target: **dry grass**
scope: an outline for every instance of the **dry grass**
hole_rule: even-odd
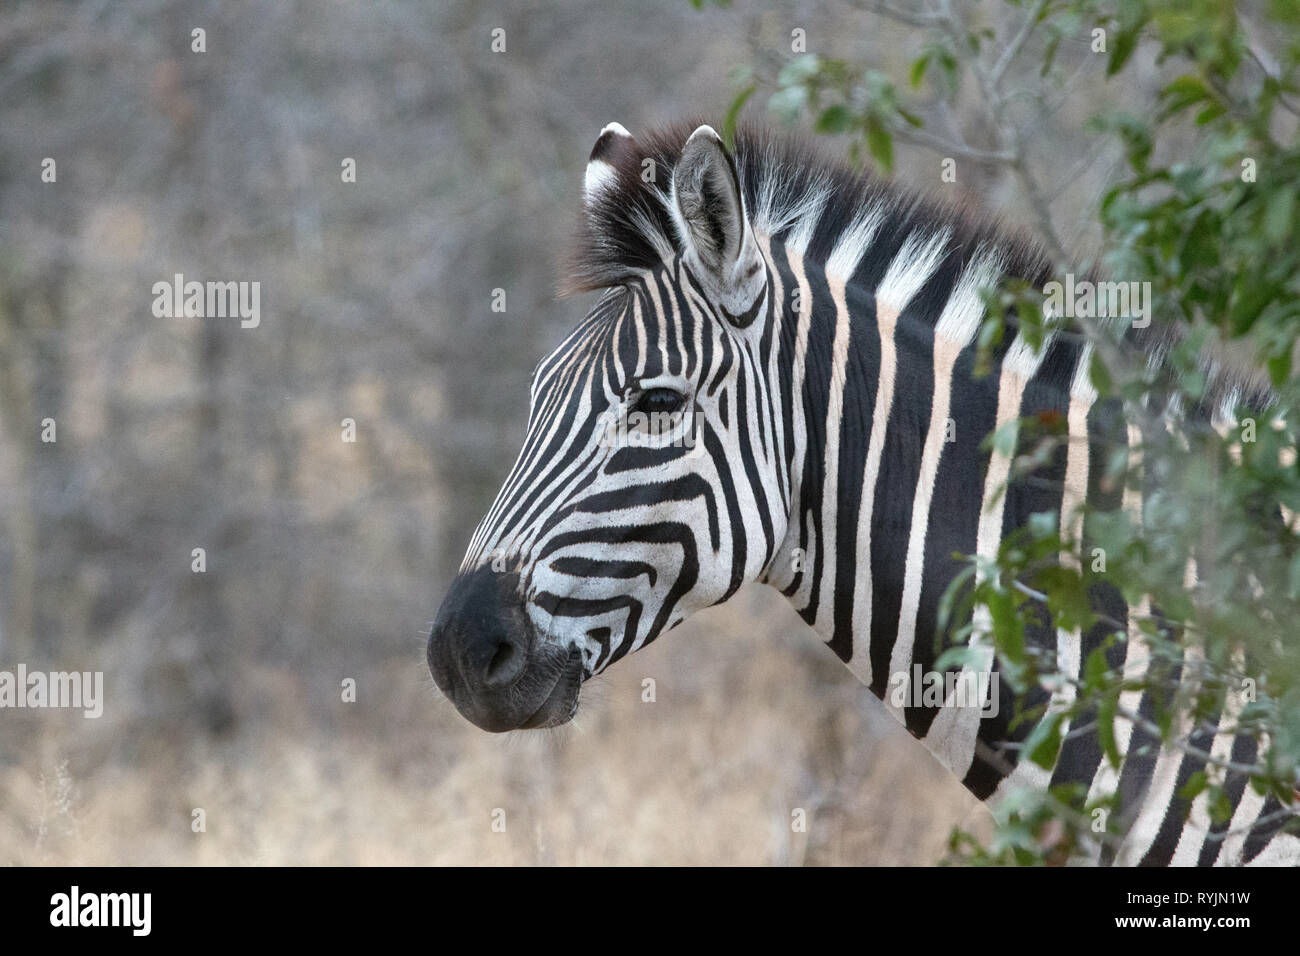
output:
[[[894,723],[772,591],[753,589],[663,638],[584,690],[585,705],[574,725],[551,733],[492,736],[472,728],[438,697],[418,657],[387,661],[358,676],[358,703],[338,702],[338,682],[312,687],[289,671],[262,669],[245,675],[239,730],[222,741],[173,732],[158,724],[129,723],[109,692],[107,714],[97,722],[62,712],[23,716],[32,742],[0,768],[0,862],[8,864],[932,864],[941,858],[952,825],[983,825],[979,805]],[[191,832],[192,809],[206,811],[206,833]],[[792,832],[792,810],[805,810],[807,832]],[[655,679],[656,702],[642,702],[642,680]],[[496,810],[504,811],[504,833],[491,827]]]

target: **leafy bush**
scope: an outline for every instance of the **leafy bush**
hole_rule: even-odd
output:
[[[846,140],[850,155],[891,171],[896,139],[1012,176],[1055,271],[1150,283],[1155,326],[1149,340],[1167,343],[1166,361],[1150,368],[1131,331],[1080,319],[1074,325],[1096,346],[1090,375],[1101,397],[1123,400],[1127,419],[1142,431],[1138,447],[1111,455],[1104,483],[1144,489],[1140,523],[1123,510],[1041,515],[1003,543],[995,562],[973,559],[945,597],[945,667],[959,664],[971,641],[990,644],[1014,689],[1048,688],[1055,698],[1017,715],[1031,727],[1021,757],[1050,768],[1066,735],[1095,734],[1111,765],[1118,766],[1117,726],[1132,720],[1134,750],[1163,743],[1206,758],[1180,794],[1220,824],[1230,811],[1224,785],[1244,774],[1257,791],[1275,796],[1291,829],[1300,757],[1300,647],[1294,622],[1300,591],[1300,475],[1296,463],[1296,340],[1300,325],[1299,149],[1297,142],[1300,6],[1280,0],[1260,5],[1254,22],[1219,0],[1036,0],[977,10],[991,22],[975,24],[943,0],[920,12],[865,2],[868,12],[913,26],[917,53],[898,80],[861,62],[803,53],[772,67],[741,67],[724,137],[729,136],[742,107],[762,90],[773,115]],[[1032,153],[1024,100],[1044,104],[1067,83],[1061,62],[1067,48],[1123,105],[1077,116],[1078,135],[1113,146],[1123,168],[1096,202],[1100,254],[1086,260],[1068,250]],[[1008,801],[991,846],[954,832],[952,860],[979,863],[1061,862],[1083,847],[1119,843],[1130,820],[1072,786],[1022,793]],[[989,293],[990,315],[978,339],[985,354],[1015,326],[1036,345],[1063,320],[1045,313],[1044,291],[1008,282]],[[1259,389],[1240,391],[1233,428],[1195,427],[1184,413],[1206,402],[1216,386],[1205,355],[1264,368]],[[1028,419],[989,437],[990,446],[1013,458],[1012,479],[1049,460],[1068,439],[1060,422]],[[1032,648],[1025,630],[1049,625],[1090,635],[1077,671]],[[1260,742],[1259,757],[1246,765],[1207,751],[1222,712],[1223,724]],[[925,112],[971,110],[983,144],[930,132]],[[1126,622],[1098,613],[1096,596],[1116,588],[1131,609]],[[1150,654],[1145,674],[1116,666],[1115,648]],[[1133,712],[1138,691],[1157,703],[1148,715]]]

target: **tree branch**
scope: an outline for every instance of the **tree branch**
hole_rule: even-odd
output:
[[[994,88],[998,88],[1002,77],[1009,66],[1018,54],[1039,20],[1046,6],[1046,0],[1038,0],[1026,16],[1018,32],[1008,45],[990,73],[990,80]]]

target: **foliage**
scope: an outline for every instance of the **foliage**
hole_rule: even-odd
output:
[[[1003,675],[1017,690],[1050,689],[1052,701],[1020,715],[1031,729],[1021,757],[1050,768],[1065,734],[1095,733],[1108,760],[1118,767],[1117,727],[1129,720],[1173,746],[1201,755],[1215,727],[1234,728],[1263,742],[1259,758],[1246,767],[1214,754],[1181,792],[1219,823],[1228,807],[1224,786],[1235,775],[1248,774],[1252,788],[1293,806],[1300,758],[1300,649],[1293,623],[1300,593],[1299,475],[1295,451],[1300,379],[1293,364],[1300,325],[1300,89],[1300,6],[1278,0],[1261,6],[1254,22],[1219,0],[1008,0],[999,8],[978,8],[989,23],[969,23],[942,1],[921,14],[876,3],[874,12],[912,26],[916,53],[899,81],[862,63],[811,54],[792,57],[766,82],[749,70],[728,121],[766,84],[770,112],[787,120],[807,119],[816,133],[843,136],[852,157],[865,152],[887,173],[894,165],[896,140],[997,169],[1015,180],[1058,272],[1149,282],[1155,322],[1175,329],[1165,368],[1150,368],[1120,329],[1078,321],[1096,348],[1091,377],[1101,397],[1123,399],[1128,420],[1141,423],[1141,447],[1109,453],[1101,482],[1110,490],[1145,489],[1140,519],[1120,509],[1041,514],[1003,543],[995,561],[972,557],[942,606],[948,644],[986,643],[996,649]],[[1067,251],[1030,149],[1023,101],[1043,104],[1063,81],[1062,62],[1070,55],[1122,104],[1077,116],[1079,130],[1113,149],[1123,168],[1096,202],[1104,250],[1094,262]],[[990,847],[955,833],[952,860],[983,864],[1059,862],[1082,847],[1118,843],[1131,819],[1077,791],[1022,794],[1009,804]],[[1266,370],[1273,393],[1267,407],[1238,406],[1238,426],[1223,433],[1191,425],[1174,411],[1194,409],[1213,388],[1203,360],[1207,352],[1225,348]],[[1010,283],[989,292],[990,316],[979,336],[983,368],[1011,322],[1036,346],[1062,321],[1045,317],[1042,291]],[[988,437],[988,447],[1012,458],[1012,480],[1061,455],[1068,439],[1060,422],[1027,419]],[[956,111],[977,98],[976,126],[987,146],[932,133],[922,118],[929,102]],[[1025,633],[1034,626],[1087,635],[1077,669],[1033,648]],[[1125,621],[1099,613],[1096,598],[1110,588],[1120,592],[1132,610]],[[1145,671],[1115,665],[1124,646],[1151,659]],[[1130,710],[1139,691],[1156,703],[1149,719]],[[940,665],[959,665],[960,652],[950,649]]]

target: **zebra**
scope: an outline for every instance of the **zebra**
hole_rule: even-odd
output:
[[[1102,438],[1137,444],[1114,399],[1099,399],[1088,374],[1092,344],[1063,330],[1035,349],[1018,333],[994,348],[991,374],[974,375],[977,334],[987,309],[984,290],[1009,275],[1043,288],[1053,267],[1032,242],[968,211],[904,192],[887,181],[823,158],[798,137],[741,125],[729,147],[709,124],[673,124],[634,137],[616,122],[604,127],[589,156],[568,290],[600,294],[589,314],[532,372],[525,443],[478,528],[429,633],[427,663],[436,684],[467,720],[490,732],[559,726],[575,715],[582,683],[703,608],[728,600],[748,580],[774,585],[844,662],[973,794],[993,806],[1015,787],[1077,781],[1094,797],[1121,793],[1132,820],[1122,846],[1098,848],[1099,861],[1120,864],[1300,863],[1300,840],[1280,830],[1279,801],[1231,784],[1232,820],[1211,826],[1202,802],[1189,805],[1176,791],[1205,761],[1145,745],[1140,726],[1119,732],[1123,763],[1117,772],[1085,735],[1067,737],[1051,772],[1016,756],[1029,728],[1010,729],[1011,701],[1005,683],[972,706],[948,707],[891,698],[890,678],[934,665],[940,600],[968,554],[992,557],[1005,536],[1038,511],[1070,516],[1084,503],[1141,510],[1141,491],[1089,488],[1102,456],[1089,450]],[[1037,481],[1009,480],[1010,458],[980,444],[997,427],[1034,413],[1056,415],[1074,438]],[[1089,638],[1047,627],[1029,636],[1077,669]],[[1213,382],[1220,420],[1248,394],[1249,383],[1225,373]],[[1251,762],[1255,744],[1222,732],[1213,738],[1213,752]],[[1129,659],[1121,643],[1114,666],[1135,666],[1142,634],[1131,628]],[[1104,599],[1112,616],[1126,618],[1117,591]],[[996,675],[991,654],[968,668]],[[626,424],[619,441],[608,441],[610,420]]]

